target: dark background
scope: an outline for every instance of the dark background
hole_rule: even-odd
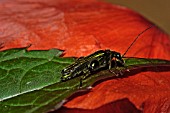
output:
[[[128,8],[132,9],[141,14],[146,18],[158,26],[167,33],[170,34],[170,0],[101,0],[104,1],[111,2],[111,3],[120,5],[128,7]]]

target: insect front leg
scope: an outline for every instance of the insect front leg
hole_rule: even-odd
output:
[[[109,56],[108,67],[109,65],[109,71],[117,76],[119,75],[110,69],[112,68],[112,58],[113,58],[111,53]],[[116,58],[114,61],[113,59],[114,62],[114,67],[118,66],[117,65],[116,62]]]
[[[123,73],[121,69],[119,69],[119,67],[117,65],[116,58],[113,60],[111,59],[109,62],[109,71],[115,75],[116,76],[123,75]],[[113,61],[114,61],[114,66],[115,70],[113,72],[111,69],[112,64],[110,63]]]
[[[127,67],[125,66],[123,65],[125,64],[120,64],[123,66],[118,66],[116,59],[113,61],[115,62],[114,65],[114,70],[110,70],[110,72],[115,74],[115,76],[122,76],[124,74],[124,70],[128,71]]]

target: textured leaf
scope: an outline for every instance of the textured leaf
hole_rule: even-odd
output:
[[[0,53],[0,74],[1,72],[0,81],[0,87],[1,85],[0,94],[0,100],[1,98],[0,107],[0,112],[4,113],[9,112],[13,113],[18,112],[22,113],[27,112],[32,113],[36,112],[37,113],[46,112],[53,109],[57,109],[64,103],[66,98],[67,98],[74,93],[79,90],[80,81],[79,83],[80,78],[78,77],[68,81],[64,82],[60,82],[61,74],[61,70],[67,65],[73,62],[75,59],[67,58],[60,58],[57,56],[61,55],[61,51],[54,49],[47,51],[32,51],[28,52],[24,49],[13,49],[1,52]],[[169,61],[159,60],[155,60],[139,59],[132,58],[124,60],[128,63],[126,63],[126,67],[116,68],[114,67],[112,71],[118,74],[120,73],[120,68],[122,73],[126,72],[127,69],[132,70],[137,65],[160,64],[168,64],[170,65]],[[115,74],[111,73],[110,71],[106,70],[96,74],[90,76],[90,77],[83,81],[82,89],[86,89],[98,80],[110,77],[115,77]]]
[[[55,76],[53,75],[58,75],[58,72],[56,72],[56,69],[61,68],[56,66],[54,67],[50,67],[56,64],[52,61],[51,61],[55,56],[59,56],[61,53],[60,51],[56,50],[44,51],[40,51],[42,52],[36,51],[26,52],[26,50],[24,49],[11,49],[13,50],[4,51],[0,53],[0,62],[1,82],[0,87],[1,85],[0,94],[0,99],[1,101],[12,97],[17,95],[22,94],[29,91],[38,89],[53,83],[57,81],[59,81],[59,76]],[[48,63],[48,64],[46,67],[46,63]],[[44,74],[43,76],[41,75]]]
[[[44,0],[41,1],[37,0],[8,0],[8,2],[2,2],[0,6],[0,25],[1,23],[0,30],[1,31],[0,36],[1,37],[0,43],[4,43],[4,49],[14,48],[19,47],[25,47],[32,43],[32,45],[28,50],[41,50],[55,48],[65,50],[65,56],[85,56],[100,49],[109,49],[117,51],[123,54],[127,48],[137,35],[150,26],[152,23],[143,18],[142,16],[131,10],[127,8],[114,5],[96,1],[98,0],[52,0],[48,1]],[[169,45],[170,40],[169,36],[156,27],[154,27],[143,34],[137,42],[133,45],[133,49],[130,49],[126,56],[136,57],[153,58],[170,59],[170,43]]]
[[[59,83],[61,75],[60,74],[61,69],[66,65],[67,65],[74,61],[73,59],[67,59],[63,60],[63,59],[58,57],[62,52],[58,50],[54,49],[47,51],[32,51],[28,52],[24,49],[11,49],[13,50],[9,50],[1,52],[0,53],[0,87],[0,111],[1,113],[14,112],[12,113],[18,112],[16,113],[28,112],[32,113],[33,112],[41,112],[48,111],[52,106],[52,108],[64,99],[63,94],[67,92],[68,91],[64,92],[64,88],[56,87],[53,85],[47,88],[43,88],[45,87],[55,83]]]
[[[57,112],[60,113],[113,113],[114,110],[114,113],[141,113],[141,110],[138,110],[127,98],[125,99],[117,100],[117,101],[107,104],[104,105],[98,108],[91,110],[87,109],[73,108],[67,108],[63,107],[59,110]],[[55,112],[51,112],[51,113],[55,113]]]

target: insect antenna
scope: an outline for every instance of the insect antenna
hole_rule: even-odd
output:
[[[143,31],[137,35],[137,36],[134,40],[130,45],[122,56],[122,59],[128,51],[136,41],[142,34],[154,26],[155,25],[151,25],[151,26],[147,28]]]
[[[122,59],[128,51],[136,41],[140,36],[141,35],[148,30],[155,26],[156,25],[152,25],[150,26],[144,30],[139,34],[137,36],[134,40],[130,45],[123,55],[122,54]],[[150,62],[151,65],[154,65],[154,63],[148,59],[145,59],[149,62]],[[155,70],[159,72],[160,69],[159,69],[156,65]]]

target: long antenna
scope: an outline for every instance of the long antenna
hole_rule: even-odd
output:
[[[148,30],[154,26],[155,25],[152,25],[146,29],[139,34],[137,36],[134,40],[130,45],[123,55],[122,56],[123,58],[124,56],[132,46],[136,41],[139,37],[141,35]]]

